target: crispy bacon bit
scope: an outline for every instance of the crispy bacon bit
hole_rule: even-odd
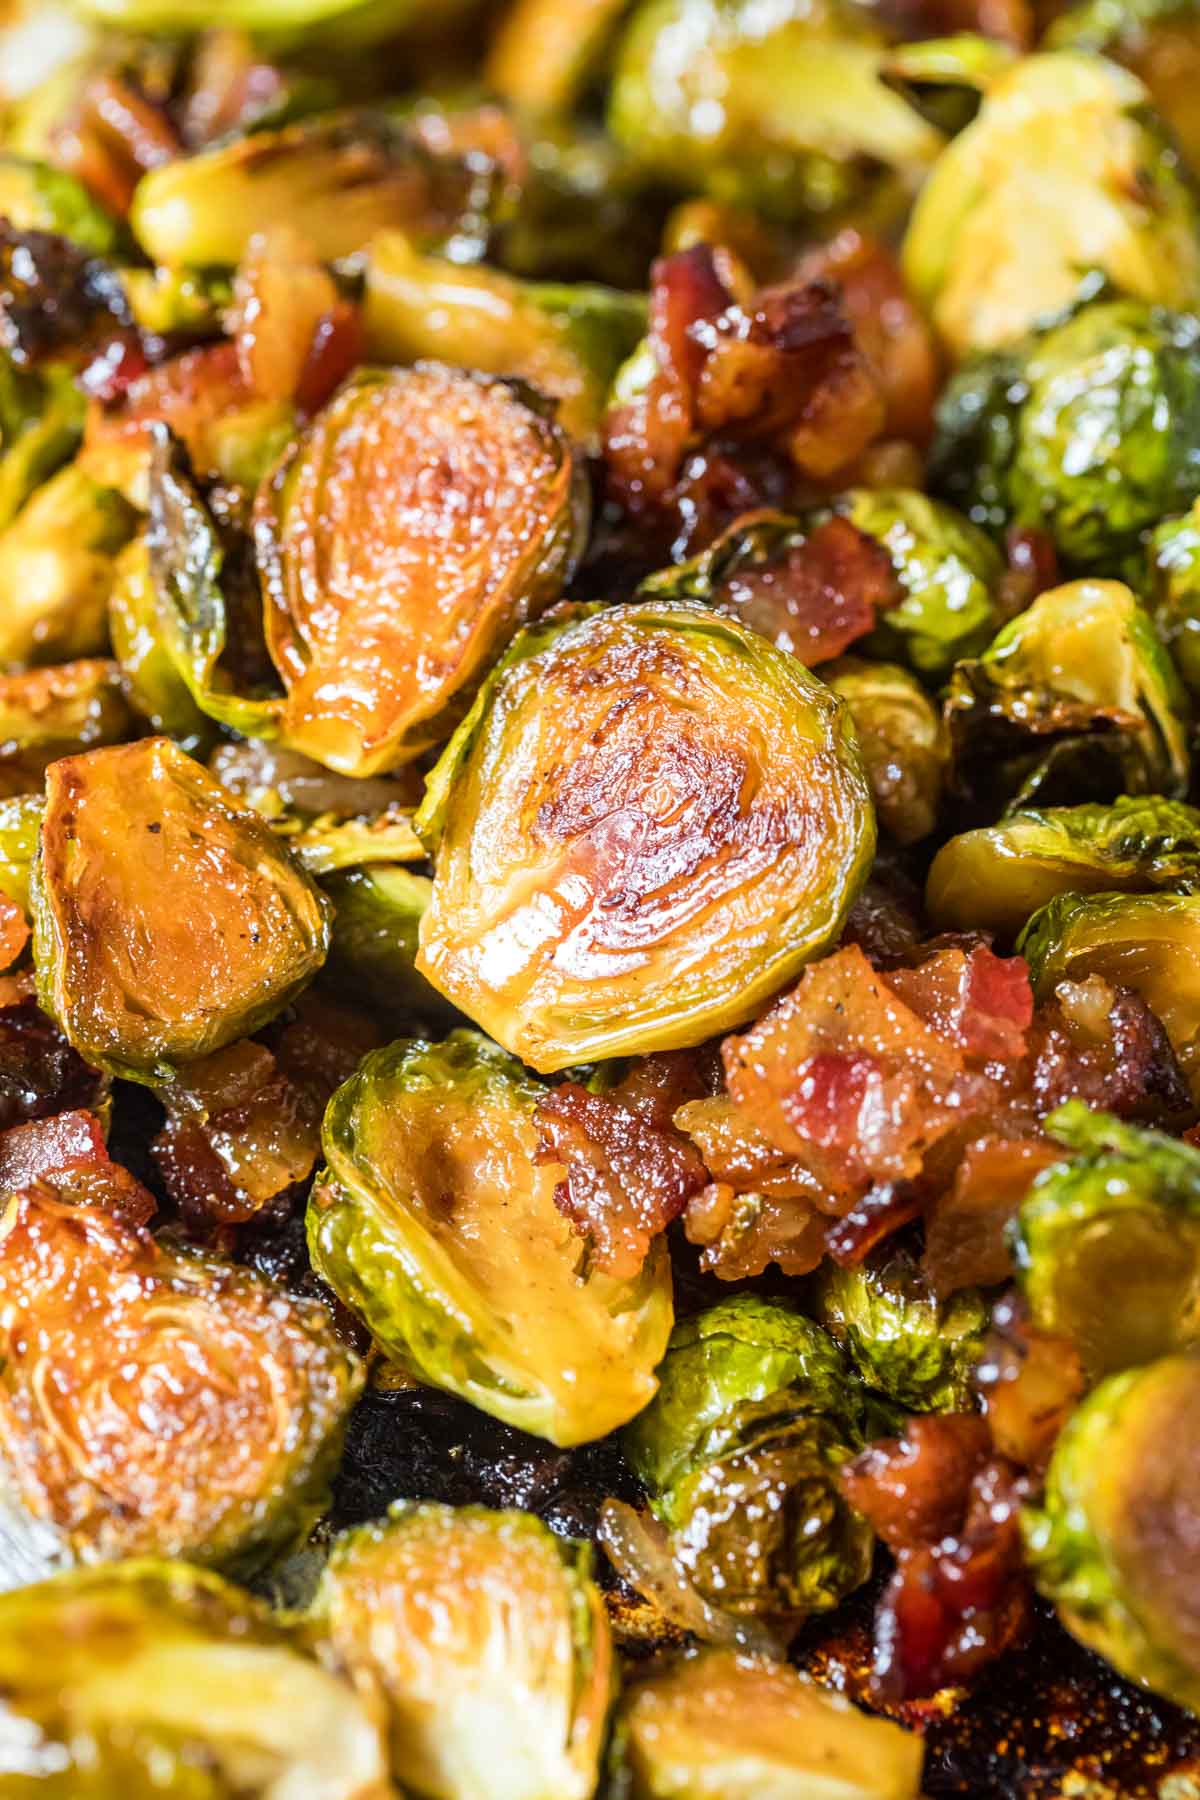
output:
[[[930,1694],[942,1686],[965,1680],[1022,1638],[1030,1618],[1030,1592],[1022,1561],[1018,1512],[1031,1487],[1006,1460],[990,1455],[987,1422],[967,1414],[910,1420],[904,1438],[873,1444],[843,1471],[843,1490],[897,1553],[897,1567],[877,1610],[874,1686],[879,1697],[898,1701]]]
[[[826,1222],[820,1213],[800,1200],[762,1192],[741,1192],[727,1182],[711,1182],[688,1202],[682,1217],[687,1240],[702,1249],[700,1267],[726,1280],[740,1280],[759,1275],[773,1262],[788,1276],[807,1275],[821,1263],[826,1251]]]
[[[1024,1303],[1015,1295],[1007,1295],[993,1309],[992,1326],[976,1375],[993,1441],[1000,1453],[1023,1467],[1039,1472],[1045,1469],[1059,1433],[1089,1385],[1079,1353],[1070,1341],[1036,1330],[1029,1321]]]
[[[842,1267],[855,1267],[885,1238],[921,1215],[923,1201],[920,1189],[910,1184],[884,1184],[871,1189],[845,1216],[827,1225],[824,1236],[826,1253]]]
[[[656,1116],[656,1109],[622,1097],[618,1089],[610,1095],[594,1094],[573,1081],[553,1089],[538,1106],[536,1118],[540,1133],[537,1162],[562,1164],[566,1172],[555,1189],[555,1205],[590,1244],[595,1263],[617,1277],[631,1277],[641,1268],[654,1238],[682,1213],[690,1198],[706,1185],[708,1175],[697,1152],[678,1131]]]
[[[8,969],[23,952],[30,938],[30,931],[23,912],[19,906],[5,895],[0,894],[0,969]]]
[[[319,1153],[321,1106],[309,1092],[287,1080],[268,1048],[245,1040],[190,1066],[185,1075],[159,1091],[167,1112],[167,1125],[150,1147],[166,1188],[188,1226],[197,1231],[244,1222],[311,1173]]]
[[[0,1193],[8,1194],[41,1182],[53,1190],[59,1199],[98,1210],[136,1225],[147,1223],[157,1209],[154,1197],[128,1170],[110,1159],[99,1119],[91,1112],[75,1110],[16,1126],[0,1134]]]
[[[229,415],[249,406],[255,397],[239,365],[236,344],[225,340],[169,359],[132,383],[114,407],[91,406],[86,427],[84,450],[85,465],[95,480],[129,491],[146,478],[153,446],[152,425],[164,423],[185,445],[198,479],[214,480],[220,473],[217,451],[220,427]]]
[[[353,1074],[365,1056],[387,1040],[378,1025],[362,1011],[338,1004],[321,991],[310,988],[298,999],[283,1022],[278,1021],[265,1035],[278,1065],[291,1082],[311,1094],[322,1113],[334,1091]]]
[[[140,339],[123,289],[115,273],[103,259],[91,256],[65,238],[45,231],[18,232],[6,221],[0,219],[0,346],[18,366],[32,367],[48,359],[67,360],[78,369],[109,356],[114,343],[140,348]]]
[[[233,309],[228,324],[236,347],[239,370],[248,389],[264,402],[299,401],[305,411],[317,411],[350,368],[362,357],[363,337],[359,308],[341,299],[332,277],[305,243],[300,233],[286,225],[254,238],[235,276]]]
[[[811,668],[840,655],[874,628],[877,613],[894,605],[902,598],[890,556],[877,542],[841,516],[821,524],[813,533],[772,562],[731,575],[714,594],[714,603],[741,618],[746,624]]]
[[[163,109],[129,79],[109,69],[96,74],[86,82],[72,111],[52,132],[55,163],[77,176],[102,206],[121,216],[128,212],[138,181],[145,172],[180,155],[182,146]]]
[[[1130,989],[1113,986],[1098,975],[1081,981],[1060,983],[1052,1000],[1039,1009],[1031,1041],[1033,1060],[1029,1078],[1030,1095],[1037,1114],[1041,1117],[1069,1098],[1080,1098],[1092,1106],[1158,1124],[1173,1124],[1191,1114],[1195,1103],[1162,1024],[1140,996]]]
[[[0,1007],[0,1131],[26,1121],[43,1119],[70,1109],[94,1107],[105,1091],[105,1080],[79,1057],[46,1014],[18,986],[9,997],[11,1003]]]
[[[1034,1005],[1027,964],[1022,957],[998,958],[987,946],[977,945],[968,952],[955,948],[938,951],[912,968],[890,971],[888,984],[941,1036],[958,1045],[967,1057],[982,1062],[1019,1060],[1025,1049],[1025,1035],[1033,1020]]]
[[[944,1296],[966,1287],[995,1285],[1011,1277],[1012,1265],[1005,1232],[1038,1172],[1063,1159],[1063,1150],[1036,1136],[1012,1139],[985,1134],[967,1148],[948,1190],[936,1197],[926,1213],[924,1267],[937,1293]]]

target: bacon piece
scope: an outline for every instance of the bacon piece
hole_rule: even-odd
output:
[[[1190,1090],[1163,1026],[1141,996],[1130,989],[1112,985],[1097,975],[1078,983],[1060,982],[1052,1000],[1039,1009],[1031,1041],[1033,1056],[1029,1077],[1030,1102],[1041,1117],[1068,1099],[1079,1098],[1091,1106],[1152,1123],[1170,1125],[1194,1109]]]
[[[105,1090],[105,1080],[79,1057],[46,1014],[18,987],[11,996],[12,1003],[0,1007],[0,1131],[26,1121],[46,1118],[63,1111],[94,1106]]]
[[[873,539],[842,517],[833,517],[772,562],[731,575],[714,593],[714,603],[742,619],[746,624],[811,668],[844,653],[850,645],[874,629],[877,613],[895,605],[902,596],[889,554]]]
[[[688,1201],[682,1219],[687,1240],[701,1249],[700,1267],[724,1280],[740,1280],[760,1275],[773,1262],[787,1276],[807,1275],[819,1265],[826,1252],[826,1222],[819,1212],[796,1199],[760,1192],[741,1192],[726,1182],[712,1182]]]
[[[108,355],[113,341],[142,345],[120,279],[103,259],[88,254],[63,236],[37,230],[18,232],[6,220],[0,220],[0,345],[16,365],[30,368],[52,358],[81,368]]]
[[[199,480],[215,480],[220,474],[217,452],[220,427],[229,415],[248,407],[255,397],[240,367],[236,345],[228,340],[186,352],[160,364],[127,386],[113,406],[91,405],[84,438],[84,465],[95,480],[130,492],[146,481],[154,442],[152,427],[162,422],[182,441]]]
[[[300,232],[286,225],[255,237],[234,278],[234,304],[227,324],[236,346],[239,370],[249,390],[264,401],[296,401],[306,413],[319,409],[343,377],[361,358],[364,342],[360,310],[341,298],[331,275],[306,245]]]
[[[128,1170],[110,1159],[99,1119],[91,1112],[73,1109],[45,1119],[28,1122],[0,1133],[0,1193],[9,1194],[40,1182],[53,1189],[59,1199],[94,1208],[138,1226],[147,1222],[157,1209],[154,1197]]]
[[[1005,1233],[1036,1175],[1064,1157],[1062,1149],[1037,1136],[1011,1139],[984,1134],[967,1148],[949,1190],[935,1199],[926,1214],[924,1268],[939,1296],[967,1287],[996,1285],[1012,1276],[1012,1264]]]
[[[1000,1453],[1026,1469],[1044,1471],[1057,1437],[1088,1388],[1088,1380],[1078,1350],[1070,1341],[1036,1329],[1030,1323],[1026,1306],[1018,1296],[1009,1293],[994,1305],[991,1328],[975,1375],[993,1441]]]
[[[982,943],[968,952],[955,948],[942,949],[913,967],[889,971],[888,985],[942,1037],[957,1045],[971,1060],[1017,1062],[1025,1052],[1025,1035],[1033,1020],[1034,1005],[1027,963],[1020,957],[999,958]]]
[[[976,1414],[925,1415],[908,1420],[903,1438],[879,1440],[868,1447],[842,1470],[840,1485],[850,1503],[867,1518],[874,1531],[893,1552],[919,1548],[948,1534],[963,1520],[972,1481],[992,1452],[991,1438],[986,1420]]]
[[[1049,534],[1037,527],[1019,528],[1014,526],[1009,529],[1005,540],[1007,567],[999,585],[998,594],[999,609],[1004,617],[1013,617],[1025,610],[1043,592],[1057,585],[1060,579],[1056,548]]]

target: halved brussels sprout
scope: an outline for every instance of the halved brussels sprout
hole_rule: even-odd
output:
[[[192,156],[164,162],[141,179],[131,204],[130,226],[150,261],[168,266],[233,267],[241,261],[253,237],[283,224],[294,226],[319,260],[336,260],[363,252],[377,232],[391,228],[406,230],[421,243],[444,242],[464,251],[475,248],[490,199],[491,181],[467,160],[433,158],[402,125],[381,114],[335,113],[235,139]]]
[[[406,364],[429,358],[498,376],[518,377],[558,403],[558,416],[567,433],[596,450],[611,382],[646,330],[646,306],[644,297],[594,285],[522,282],[493,268],[465,268],[460,264],[421,255],[404,235],[388,231],[372,241],[366,273],[365,322],[369,355]]]
[[[44,805],[43,794],[36,792],[0,799],[0,893],[15,903],[27,919],[31,916],[30,879],[37,848]]]
[[[1130,1125],[1075,1101],[1058,1108],[1045,1122],[1050,1135],[1076,1153],[1072,1159],[1043,1170],[1036,1176],[1014,1222],[1011,1246],[1034,1326],[1072,1341],[1094,1377],[1155,1358],[1200,1340],[1200,1151],[1163,1134]]]
[[[98,205],[86,187],[75,176],[48,163],[0,151],[0,216],[19,234],[35,231],[54,233],[97,256],[107,256],[117,247],[118,231],[114,219]]]
[[[926,902],[931,922],[942,930],[985,930],[1011,940],[1040,908],[1060,894],[1148,892],[1163,888],[1200,888],[1200,809],[1161,798],[1122,796],[1110,803],[1011,812],[994,826],[969,831],[952,838],[935,856],[927,879]]]
[[[280,727],[288,744],[347,774],[367,776],[411,758],[450,735],[484,669],[522,623],[552,603],[574,566],[586,528],[587,492],[581,468],[562,433],[513,386],[433,364],[408,370],[361,372],[337,394],[261,488],[256,506],[256,538],[267,603],[267,644],[287,690]]]
[[[1193,171],[1200,169],[1200,138],[1193,101],[1195,79],[1200,51],[1195,0],[1077,0],[1052,23],[1043,41],[1046,49],[1080,49],[1101,53],[1131,69],[1147,87],[1154,106],[1168,124]]]
[[[940,401],[931,482],[983,524],[1032,526],[1048,532],[1062,558],[1075,569],[1117,573],[1124,557],[1141,564],[1140,537],[1167,514],[1186,506],[1200,490],[1200,321],[1134,300],[1098,300],[1019,347],[972,363],[950,385]]]
[[[1200,500],[1183,517],[1165,519],[1151,534],[1149,546],[1150,607],[1157,631],[1169,650],[1182,679],[1193,698],[1200,696]]]
[[[134,516],[120,496],[90,480],[77,466],[66,467],[39,488],[0,537],[0,663],[45,662],[95,654],[107,648],[107,600],[113,577],[113,557],[131,535]]]
[[[364,49],[376,41],[410,31],[428,29],[428,17],[413,0],[224,0],[216,18],[207,0],[74,0],[80,11],[100,24],[123,32],[176,34],[209,31],[215,24],[287,41],[296,38],[307,48]],[[448,0],[438,13],[439,24],[467,8],[470,0]]]
[[[121,688],[118,667],[110,659],[94,658],[0,676],[0,783],[14,792],[40,790],[47,765],[60,758],[102,745],[118,742],[129,733],[134,723]]]
[[[793,1624],[808,1613],[829,1609],[867,1578],[874,1541],[870,1529],[840,1496],[836,1473],[860,1443],[862,1394],[832,1339],[814,1322],[776,1303],[743,1294],[678,1324],[661,1367],[659,1393],[623,1434],[627,1456],[648,1490],[653,1511],[670,1528],[672,1553],[702,1596],[730,1613],[764,1614]]]
[[[913,175],[933,162],[943,138],[881,75],[886,50],[864,16],[834,0],[803,7],[789,5],[764,12],[750,0],[643,0],[618,47],[609,111],[610,130],[645,172],[682,188],[791,219],[841,206],[861,195],[879,166]]]
[[[36,489],[53,474],[76,452],[83,434],[86,400],[71,370],[50,366],[34,370],[16,368],[7,355],[0,354],[0,530],[7,530]]]
[[[116,557],[108,600],[108,631],[125,692],[133,708],[155,731],[171,736],[191,750],[202,745],[211,728],[162,642],[157,593],[145,535],[132,540]]]
[[[1044,999],[1063,981],[1080,981],[1098,974],[1113,984],[1133,988],[1160,1019],[1193,1092],[1200,1098],[1200,894],[1066,894],[1058,895],[1033,916],[1017,941],[1016,950],[1027,959],[1036,993]]]
[[[904,597],[882,615],[867,646],[881,655],[898,659],[926,678],[935,682],[947,676],[957,660],[983,651],[1003,617],[995,600],[1004,565],[998,551],[984,532],[950,508],[912,489],[857,489],[836,503],[836,509],[884,547],[891,559]]]
[[[1200,295],[1200,238],[1195,197],[1165,132],[1148,108],[1146,90],[1133,75],[1098,56],[1064,51],[1023,58],[998,69],[977,118],[942,151],[918,198],[903,245],[904,271],[953,356],[1010,343],[1039,321],[1074,302],[1089,272],[1100,270],[1117,292],[1187,311]]]
[[[0,1243],[0,1337],[5,1348],[0,1376],[0,1486],[26,1510],[18,1535],[47,1560],[92,1562],[142,1554],[182,1555],[207,1564],[250,1568],[302,1539],[326,1501],[347,1415],[363,1383],[356,1357],[340,1344],[324,1308],[290,1298],[249,1270],[208,1258],[177,1253],[97,1206],[64,1204],[42,1187],[9,1198]]]
[[[371,1055],[331,1101],[322,1135],[328,1167],[314,1191],[307,1216],[312,1263],[345,1302],[361,1315],[379,1344],[429,1383],[459,1394],[492,1415],[563,1445],[594,1439],[630,1419],[655,1393],[654,1369],[665,1347],[672,1319],[670,1268],[661,1239],[635,1280],[617,1280],[585,1264],[583,1247],[553,1200],[561,1169],[535,1160],[539,1136],[533,1113],[544,1090],[512,1059],[472,1031],[456,1031],[441,1045],[406,1039]]]
[[[415,969],[419,924],[432,892],[431,880],[401,867],[368,865],[337,871],[321,883],[334,904],[334,919],[328,966],[331,978],[367,1006],[386,1015],[450,1022],[455,1016],[443,999]]]
[[[921,1739],[890,1722],[862,1713],[841,1695],[821,1688],[786,1665],[725,1650],[707,1650],[634,1676],[619,1706],[614,1741],[619,1777],[617,1791],[631,1800],[780,1800],[919,1800],[923,1758]]]
[[[1040,1591],[1055,1603],[1065,1627],[1126,1677],[1194,1711],[1200,1711],[1200,1622],[1195,1574],[1198,1521],[1196,1496],[1200,1480],[1200,1356],[1189,1354],[1165,1358],[1109,1377],[1087,1397],[1069,1420],[1055,1445],[1042,1506],[1025,1512],[1023,1523],[1027,1558]]]
[[[304,871],[291,859],[259,815],[240,806],[206,771],[166,738],[153,738],[58,761],[48,770],[46,810],[34,878],[35,958],[41,1000],[75,1048],[95,1065],[136,1080],[169,1079],[174,1064],[192,1061],[261,1027],[306,985],[324,960],[329,940],[329,905]]]
[[[595,1058],[692,1045],[747,1018],[836,936],[870,864],[875,834],[868,789],[846,707],[797,661],[734,621],[697,607],[648,603],[613,607],[529,629],[499,664],[432,775],[416,827],[435,848],[435,889],[421,926],[419,968],[457,1007],[533,1067],[548,1072]]]
[[[1016,805],[1058,798],[1109,799],[1121,793],[1183,795],[1188,782],[1187,698],[1149,619],[1128,588],[1119,582],[1080,580],[1042,593],[1030,608],[1006,625],[980,659],[958,664],[947,693],[946,714],[958,777],[965,787],[1014,799]]]
[[[856,730],[879,823],[898,844],[907,845],[920,841],[935,829],[949,758],[948,745],[939,709],[914,676],[899,666],[846,657],[826,666],[822,673],[831,689],[845,702]]]
[[[864,1382],[913,1413],[971,1410],[971,1374],[980,1352],[991,1313],[980,1292],[966,1288],[941,1301],[914,1256],[886,1250],[853,1267],[840,1267],[828,1260],[815,1280],[815,1316],[844,1347]]]
[[[57,1800],[145,1800],[168,1794],[183,1800],[389,1800],[385,1748],[370,1700],[315,1660],[297,1634],[271,1618],[265,1607],[219,1578],[178,1562],[138,1559],[118,1567],[74,1572],[0,1597],[0,1733],[6,1794]]]
[[[595,1790],[615,1674],[606,1605],[590,1577],[590,1549],[560,1539],[530,1513],[400,1503],[383,1521],[352,1532],[337,1540],[316,1603],[338,1658],[351,1671],[379,1684],[388,1705],[393,1769],[398,1782],[432,1800],[590,1800]]]

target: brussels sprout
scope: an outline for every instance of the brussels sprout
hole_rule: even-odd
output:
[[[1058,1108],[1045,1122],[1050,1135],[1076,1153],[1073,1159],[1044,1169],[1035,1178],[1015,1220],[1012,1235],[1014,1259],[1035,1327],[1073,1341],[1092,1375],[1101,1375],[1182,1348],[1200,1339],[1200,1151],[1163,1134],[1130,1125],[1075,1101]]]
[[[392,1763],[398,1781],[432,1800],[592,1800],[615,1673],[608,1618],[602,1597],[590,1578],[590,1549],[557,1538],[541,1521],[527,1513],[400,1503],[384,1521],[351,1532],[336,1542],[317,1603],[339,1662],[380,1685],[390,1714]]]
[[[326,1501],[347,1415],[363,1383],[357,1359],[339,1343],[325,1309],[290,1298],[249,1270],[206,1257],[178,1254],[98,1206],[61,1204],[47,1189],[31,1189],[8,1200],[0,1251],[0,1334],[5,1349],[0,1375],[0,1487],[25,1507],[24,1536],[51,1560],[91,1562],[142,1554],[180,1555],[215,1566],[251,1568],[303,1538]]]
[[[88,656],[106,648],[106,607],[113,576],[113,557],[130,536],[134,517],[120,496],[96,484],[77,467],[68,466],[39,488],[0,537],[0,665],[24,662],[50,662],[73,656]]]
[[[361,780],[337,774],[293,751],[259,741],[219,745],[210,759],[210,770],[222,784],[241,796],[269,822],[301,865],[316,877],[363,866],[425,862],[425,849],[414,831],[412,802],[420,785],[387,776]]]
[[[836,507],[859,529],[878,541],[889,553],[904,597],[882,617],[867,646],[881,655],[899,658],[928,680],[944,679],[958,659],[978,653],[988,644],[1002,618],[994,597],[1003,571],[1002,558],[985,533],[948,507],[912,489],[859,489],[839,500]]]
[[[309,1654],[295,1632],[272,1620],[264,1607],[220,1578],[177,1562],[138,1559],[118,1567],[74,1572],[0,1597],[0,1730],[6,1795],[61,1800],[147,1800],[169,1794],[181,1800],[231,1800],[234,1795],[273,1800],[389,1800],[385,1749],[369,1701]]]
[[[74,0],[80,11],[102,25],[128,33],[187,33],[208,31],[218,22],[222,27],[269,35],[280,40],[300,39],[306,49],[365,49],[375,41],[413,30],[428,29],[428,17],[413,0],[224,0],[217,16],[207,0]],[[469,0],[444,0],[438,11],[438,24],[445,23],[451,15],[468,9]]]
[[[1187,311],[1200,295],[1200,241],[1195,198],[1160,122],[1148,111],[1146,90],[1131,74],[1099,57],[1066,51],[1023,58],[1000,70],[975,120],[942,151],[919,196],[903,244],[903,264],[908,280],[953,356],[1002,346],[1077,299],[1088,274],[1100,270],[1117,292]]]
[[[1188,505],[1200,488],[1200,321],[1130,300],[1095,301],[1013,353],[1002,353],[968,366],[945,392],[938,410],[938,436],[931,459],[931,482],[982,523],[1039,527],[1049,534],[1061,556],[1075,569],[1114,572],[1121,560],[1136,556],[1141,535],[1165,515]]]
[[[1200,1357],[1180,1354],[1111,1376],[1089,1395],[1067,1423],[1054,1448],[1042,1507],[1025,1512],[1023,1523],[1027,1558],[1040,1591],[1055,1603],[1065,1627],[1128,1678],[1195,1711],[1200,1709],[1200,1619],[1197,1615],[1195,1494],[1200,1473]]]
[[[524,395],[503,382],[424,363],[411,371],[363,371],[340,391],[261,488],[256,506],[256,537],[267,602],[267,646],[288,690],[280,725],[286,743],[332,768],[363,777],[407,761],[450,735],[487,664],[524,621],[552,603],[574,566],[586,527],[587,492],[582,469],[562,433]]]
[[[34,880],[35,954],[40,999],[80,1054],[95,1065],[136,1080],[169,1080],[175,1064],[193,1061],[261,1027],[304,987],[324,961],[329,939],[329,905],[255,812],[244,809],[192,759],[167,739],[153,738],[55,762],[47,773],[47,804]]]
[[[1200,810],[1164,799],[1121,796],[1111,803],[1011,812],[994,826],[969,831],[951,839],[935,856],[928,875],[926,899],[930,920],[940,929],[990,931],[1010,940],[1037,911],[1060,893],[1147,892],[1162,888],[1200,888]]]
[[[283,224],[295,226],[318,259],[334,260],[362,253],[379,230],[404,229],[421,243],[442,242],[464,251],[474,248],[490,196],[490,180],[468,162],[433,158],[399,125],[382,115],[329,114],[226,142],[192,156],[162,163],[142,178],[133,198],[129,224],[150,261],[168,266],[235,267],[256,235]]]
[[[544,1089],[525,1075],[519,1064],[472,1031],[456,1031],[441,1046],[407,1039],[371,1055],[331,1101],[322,1136],[328,1167],[309,1201],[308,1230],[312,1263],[345,1302],[359,1312],[385,1352],[406,1362],[422,1379],[460,1395],[492,1415],[563,1445],[595,1439],[629,1419],[655,1393],[653,1370],[665,1347],[672,1317],[669,1263],[660,1239],[637,1279],[622,1281],[581,1265],[581,1243],[553,1202],[559,1166],[534,1162],[539,1137],[533,1114]]]
[[[817,1324],[783,1306],[745,1294],[682,1322],[673,1332],[656,1397],[623,1434],[629,1460],[648,1490],[652,1509],[670,1529],[674,1555],[702,1596],[731,1613],[763,1613],[790,1621],[834,1606],[870,1573],[872,1532],[841,1498],[836,1473],[859,1444],[862,1400],[837,1347]]]
[[[407,364],[429,357],[493,375],[522,378],[558,404],[558,415],[566,431],[590,448],[597,449],[611,381],[646,329],[646,305],[643,297],[596,286],[521,282],[494,269],[466,268],[448,261],[421,256],[401,233],[388,232],[372,241],[367,267],[365,313],[368,354]]]
[[[134,724],[121,689],[118,669],[112,661],[98,657],[0,677],[0,781],[21,792],[40,789],[47,766],[58,758],[121,740]]]
[[[31,917],[30,876],[37,849],[44,803],[41,793],[31,793],[0,800],[0,894],[13,901],[27,918]]]
[[[568,114],[593,79],[627,6],[627,0],[514,0],[497,30],[485,68],[486,85],[519,112],[534,115]]]
[[[117,248],[118,232],[114,221],[95,201],[84,185],[73,175],[43,162],[7,153],[0,153],[0,215],[18,234],[34,231],[49,232],[63,237],[96,256],[107,256]]]
[[[82,437],[86,401],[69,370],[52,367],[36,370],[17,369],[8,357],[0,355],[0,532],[9,527],[35,490],[74,454]]]
[[[162,643],[157,594],[145,535],[132,540],[116,557],[108,600],[108,632],[124,688],[131,705],[156,731],[173,737],[190,750],[202,746],[211,728]]]
[[[1064,980],[1080,981],[1093,974],[1135,990],[1160,1019],[1194,1094],[1200,1093],[1200,894],[1066,894],[1058,895],[1033,915],[1017,942],[1017,951],[1027,959],[1036,993],[1044,999]]]
[[[421,925],[419,968],[456,1006],[534,1068],[551,1071],[588,1060],[694,1044],[743,1020],[835,938],[871,862],[875,831],[866,781],[845,705],[799,663],[734,621],[696,607],[635,603],[530,628],[497,667],[431,777],[416,829],[436,848],[434,891]]]
[[[619,43],[609,113],[610,130],[646,173],[676,186],[789,219],[842,206],[861,195],[878,165],[910,174],[931,164],[942,142],[940,135],[881,76],[886,51],[863,15],[832,0],[810,6],[788,5],[764,12],[750,0],[643,0]]]
[[[1147,87],[1154,107],[1168,123],[1193,171],[1200,165],[1200,140],[1193,101],[1199,47],[1196,0],[1079,0],[1054,20],[1043,41],[1046,49],[1074,49],[1102,53],[1132,70]]]
[[[923,1756],[920,1738],[894,1724],[859,1711],[841,1695],[821,1688],[786,1665],[725,1650],[708,1650],[634,1676],[620,1703],[614,1737],[618,1769],[617,1792],[631,1800],[794,1800],[918,1800]]]
[[[332,978],[363,1003],[385,1014],[451,1022],[454,1015],[440,996],[415,969],[419,923],[433,890],[431,880],[401,867],[368,865],[338,871],[325,878],[322,885],[334,904],[335,912],[328,967]]]
[[[1193,698],[1200,697],[1200,500],[1182,517],[1166,519],[1152,532],[1149,543],[1151,611],[1159,636],[1167,646],[1182,679]]]
[[[946,714],[960,784],[1013,797],[1017,805],[1058,798],[1108,799],[1120,793],[1182,795],[1187,785],[1186,696],[1149,619],[1128,588],[1118,582],[1081,580],[1042,593],[1029,609],[1006,625],[980,659],[959,664],[947,691]]]
[[[903,1252],[884,1252],[850,1268],[826,1262],[815,1283],[815,1314],[830,1333],[842,1343],[863,1380],[911,1412],[939,1412],[971,1410],[971,1376],[989,1321],[989,1309],[979,1291],[965,1289],[940,1302],[915,1258]]]
[[[879,823],[899,843],[906,846],[927,837],[935,828],[948,762],[948,747],[939,711],[917,680],[904,669],[888,663],[874,663],[848,657],[828,665],[822,672],[831,689],[845,702],[857,733]]]

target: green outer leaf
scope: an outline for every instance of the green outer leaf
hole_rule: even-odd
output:
[[[852,1268],[841,1268],[828,1260],[816,1279],[815,1308],[822,1325],[843,1344],[861,1379],[904,1408],[916,1412],[949,1412],[974,1409],[972,1376],[990,1319],[990,1308],[977,1289],[964,1289],[940,1301],[915,1260],[900,1253],[877,1255]]]

